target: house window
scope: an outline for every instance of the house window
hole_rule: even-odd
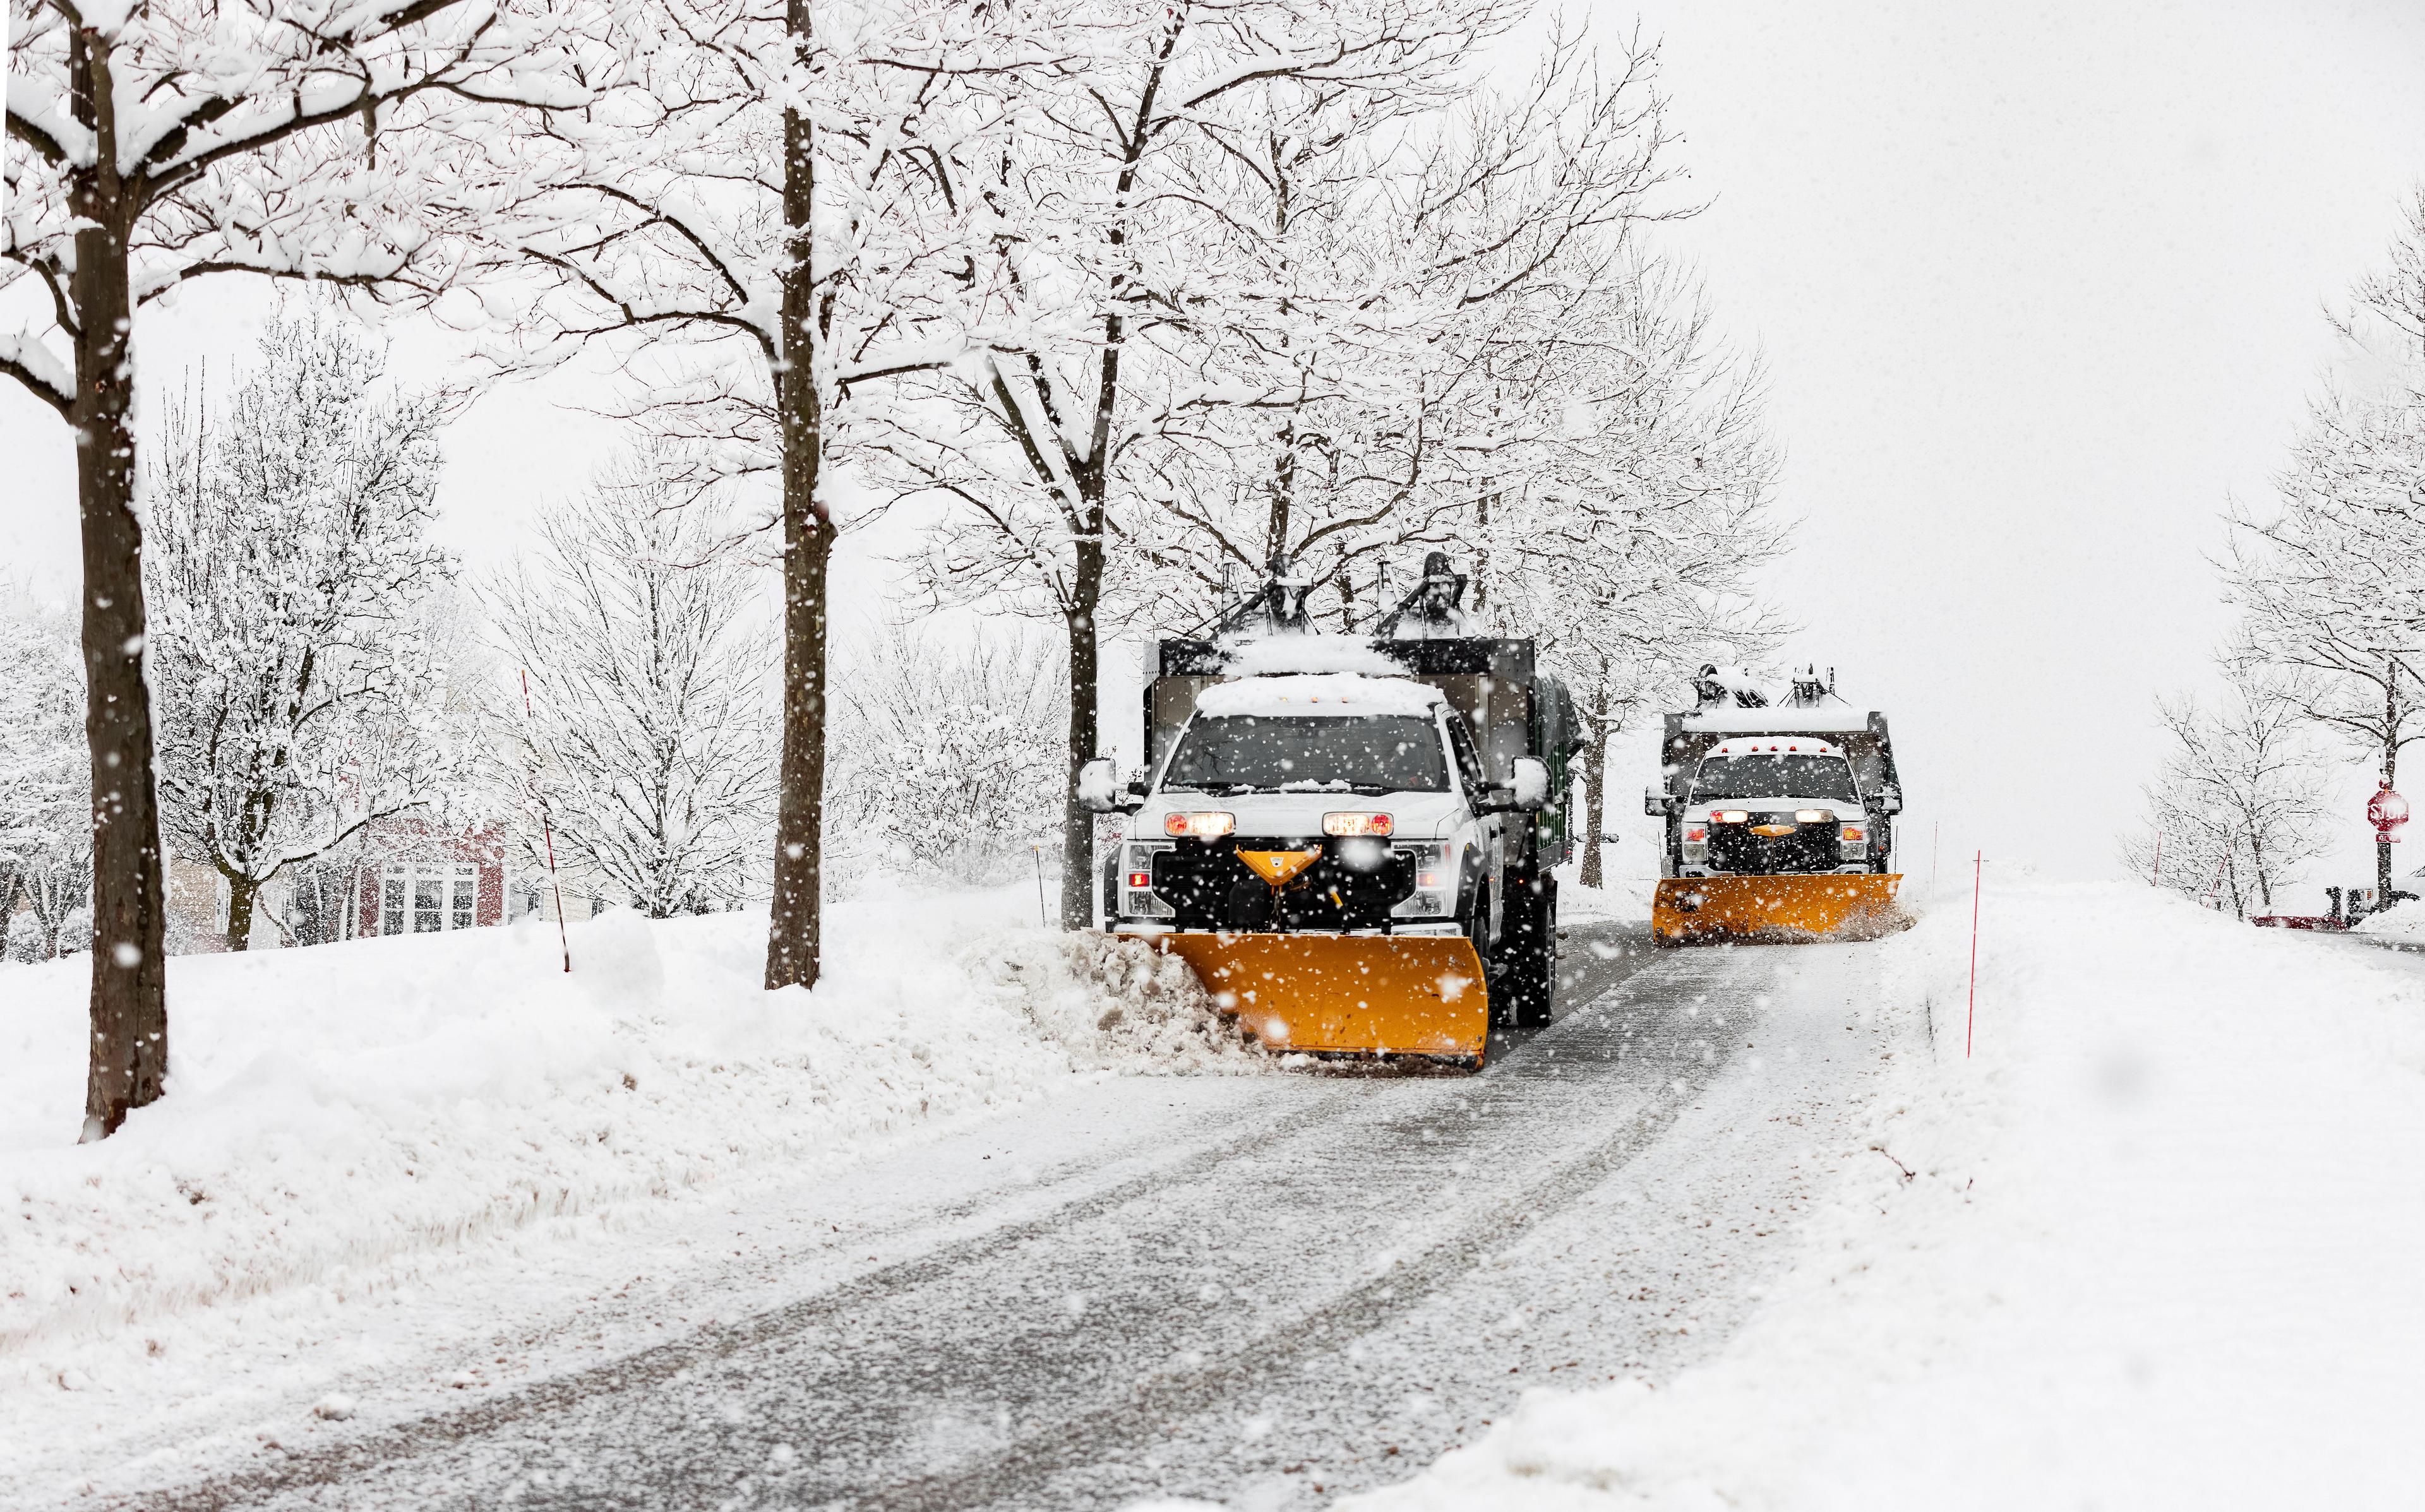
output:
[[[381,875],[380,932],[387,935],[465,930],[474,927],[478,882],[477,866],[417,863],[389,867]]]

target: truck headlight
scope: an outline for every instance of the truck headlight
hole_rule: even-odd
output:
[[[1145,918],[1166,918],[1174,916],[1173,909],[1151,891],[1152,858],[1155,853],[1171,850],[1172,846],[1166,843],[1131,843],[1124,845],[1123,860],[1124,883],[1121,912],[1124,916]]]
[[[1395,919],[1425,919],[1453,917],[1456,904],[1456,881],[1450,857],[1451,846],[1447,841],[1399,845],[1392,847],[1394,852],[1410,860],[1415,873],[1416,889],[1412,896],[1391,908],[1391,917]]]

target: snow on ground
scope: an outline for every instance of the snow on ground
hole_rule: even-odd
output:
[[[1576,924],[1619,921],[1646,923],[1650,915],[1657,881],[1608,875],[1602,888],[1583,887],[1577,880],[1580,863],[1570,863],[1558,869],[1557,915],[1562,923]]]
[[[1905,1015],[1902,1084],[1871,1108],[1860,1145],[1827,1154],[1843,1175],[1804,1231],[1802,1259],[1716,1359],[1662,1382],[1633,1380],[1586,1394],[1535,1393],[1483,1443],[1450,1455],[1411,1482],[1344,1504],[1364,1512],[1486,1508],[2382,1506],[2413,1504],[2425,1454],[2414,1425],[2425,1403],[2425,978],[2332,942],[2249,928],[2142,887],[1994,884],[1990,878],[1981,941],[1976,1058],[1962,1055],[1969,909],[1944,907],[1878,949],[1888,953],[1888,1011]]]
[[[552,925],[386,939],[255,955],[181,957],[170,963],[172,1075],[169,1095],[101,1144],[80,1147],[86,963],[0,967],[0,1388],[72,1379],[79,1348],[134,1326],[308,1281],[343,1291],[379,1262],[701,1186],[770,1163],[836,1166],[883,1142],[1104,1072],[1247,1069],[1261,1063],[1222,1032],[1185,966],[1129,943],[1048,932],[1033,925],[1033,896],[1004,894],[875,898],[827,912],[827,976],[813,993],[761,991],[765,916],[739,914],[652,922],[620,912],[573,926],[569,977]]]
[[[2402,945],[2425,946],[2425,899],[2397,902],[2388,909],[2368,915],[2355,926],[2353,932]]]

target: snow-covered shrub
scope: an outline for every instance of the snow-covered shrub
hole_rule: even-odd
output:
[[[93,931],[91,909],[85,905],[79,905],[67,911],[62,919],[57,937],[57,951],[60,956],[81,953],[90,948]]]
[[[24,903],[48,931],[83,901],[89,892],[91,866],[88,760],[84,733],[85,693],[76,627],[64,611],[20,595],[0,597],[0,911]]]
[[[9,915],[7,922],[5,950],[6,959],[12,963],[27,963],[47,958],[46,932],[40,919],[30,912],[21,912]]]
[[[996,883],[1033,866],[1032,846],[1056,842],[1068,740],[1057,655],[1042,637],[1001,633],[957,647],[894,629],[863,649],[836,657],[837,705],[827,796],[829,842],[844,880],[880,867],[927,880]]]

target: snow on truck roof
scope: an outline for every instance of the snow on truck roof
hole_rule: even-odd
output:
[[[1446,701],[1438,689],[1404,678],[1371,677],[1350,673],[1248,677],[1206,688],[1196,698],[1196,712],[1201,715],[1225,716],[1423,714]]]
[[[1229,650],[1228,666],[1238,676],[1265,676],[1288,674],[1352,674],[1402,679],[1405,667],[1364,638],[1331,634],[1289,634],[1272,636],[1237,645]]]
[[[1704,759],[1770,754],[1792,754],[1842,756],[1844,752],[1827,741],[1806,736],[1777,735],[1759,738],[1726,740],[1710,748],[1705,755]]]
[[[1682,714],[1681,728],[1687,732],[1724,734],[1797,734],[1866,733],[1870,727],[1870,713],[1855,709],[1815,709],[1804,708],[1722,709]]]

